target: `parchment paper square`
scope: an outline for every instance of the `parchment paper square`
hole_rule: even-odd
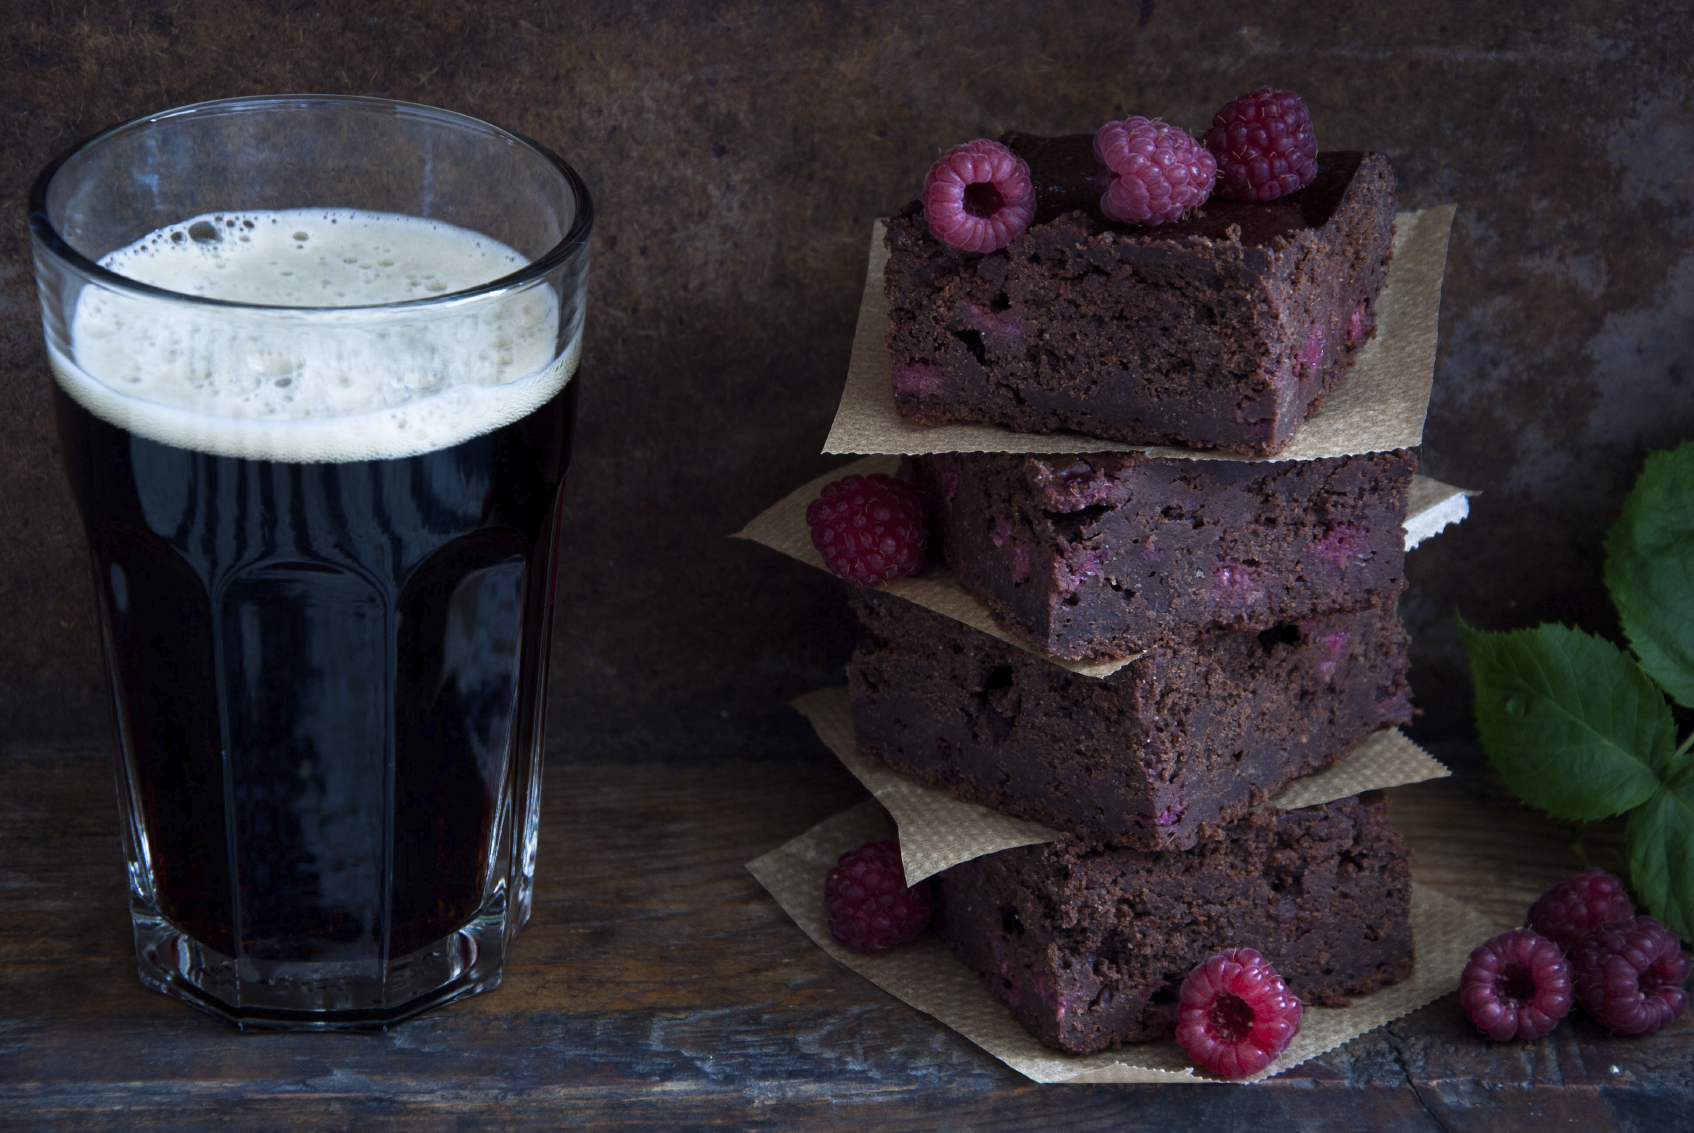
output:
[[[873,222],[866,282],[843,394],[823,452],[903,454],[982,451],[1076,453],[1103,451],[1139,451],[1158,456],[1237,460],[1296,460],[1418,446],[1433,380],[1442,280],[1454,205],[1448,204],[1397,215],[1393,257],[1377,306],[1377,330],[1320,409],[1307,419],[1286,447],[1273,457],[1252,457],[1183,447],[1130,445],[1077,433],[1025,434],[989,425],[919,425],[900,416],[893,401],[887,345],[888,320],[883,278],[888,253],[883,243],[884,221]]]
[[[1081,675],[1103,679],[1140,656],[1096,662],[1063,660],[1035,649],[1000,628],[984,604],[966,591],[944,565],[932,564],[918,576],[885,583],[883,590],[960,622]],[[765,510],[732,537],[755,541],[823,571],[828,569],[812,541],[805,519],[806,508],[826,484],[851,474],[894,473],[899,466],[899,456],[873,454],[814,479]],[[1408,533],[1416,529],[1419,539],[1433,535],[1446,525],[1463,519],[1467,511],[1453,509],[1454,499],[1463,505],[1469,492],[1422,476],[1414,476],[1409,491]]]
[[[916,782],[858,755],[846,688],[824,688],[796,699],[792,705],[811,722],[820,738],[886,809],[899,827],[903,869],[910,884],[970,859],[1016,847],[1057,840],[1059,831],[957,799],[942,789]],[[1294,781],[1271,797],[1269,804],[1285,810],[1329,802],[1363,792],[1450,776],[1451,771],[1394,728],[1373,734],[1338,764]]]
[[[846,952],[829,934],[823,911],[823,880],[841,854],[867,841],[887,839],[887,816],[874,798],[851,808],[754,861],[747,867],[807,935],[838,961],[904,1002],[936,1018],[1037,1083],[1219,1083],[1223,1081],[1194,1066],[1174,1040],[1137,1044],[1095,1054],[1068,1055],[1045,1046],[1023,1029],[982,983],[940,940],[930,936],[880,958]],[[1496,922],[1429,887],[1414,883],[1411,915],[1417,960],[1412,977],[1368,995],[1354,997],[1348,1008],[1305,1007],[1300,1034],[1270,1067],[1242,1082],[1256,1082],[1296,1066],[1453,991],[1472,947],[1511,925]]]

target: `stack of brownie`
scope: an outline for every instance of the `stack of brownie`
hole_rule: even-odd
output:
[[[847,671],[859,754],[962,799],[1062,830],[1060,840],[982,857],[941,874],[944,937],[1034,1035],[1062,1050],[1087,1051],[1171,1034],[1178,984],[1193,967],[1225,947],[1257,947],[1305,1002],[1332,1005],[1411,973],[1408,858],[1380,791],[1288,813],[1265,804],[1290,781],[1338,762],[1374,732],[1410,721],[1406,636],[1397,617],[1413,456],[1402,450],[1279,463],[1274,458],[1368,340],[1392,247],[1394,175],[1379,155],[1325,154],[1317,182],[1268,204],[1209,201],[1197,215],[1155,229],[1114,225],[1062,189],[1075,141],[1010,137],[1049,194],[1030,231],[999,252],[966,254],[932,239],[916,204],[889,222],[887,283],[893,389],[901,413],[929,424],[966,420],[1040,434],[1065,429],[1128,444],[1185,444],[1206,454],[1181,460],[1119,451],[1060,456],[950,452],[910,458],[901,472],[927,499],[935,553],[1021,647],[875,590],[853,598],[865,631]],[[1123,662],[1104,678],[1078,672],[1080,662]]]

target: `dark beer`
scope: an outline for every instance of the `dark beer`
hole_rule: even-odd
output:
[[[262,961],[390,962],[433,944],[506,895],[486,892],[496,857],[511,853],[526,792],[511,781],[521,753],[540,744],[559,502],[570,451],[575,383],[517,422],[442,450],[408,458],[337,463],[277,463],[209,455],[144,439],[107,424],[55,389],[64,458],[90,539],[128,785],[146,849],[154,904],[180,930],[225,957]]]
[[[553,580],[581,348],[592,207],[582,179],[542,146],[471,118],[413,104],[344,96],[281,96],[205,102],[122,124],[66,152],[41,174],[30,193],[30,227],[63,456],[89,538],[118,735],[117,781],[141,981],[241,1024],[319,1029],[381,1025],[496,984],[532,892]]]

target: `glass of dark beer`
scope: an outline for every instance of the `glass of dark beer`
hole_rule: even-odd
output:
[[[90,546],[118,739],[117,781],[141,981],[244,1026],[322,1029],[379,1026],[499,983],[505,953],[529,912],[535,858],[546,684],[562,491],[571,445],[592,209],[583,182],[560,158],[530,140],[456,113],[377,99],[314,96],[236,99],[185,107],[115,127],[61,156],[36,181],[29,204],[34,254],[62,453]]]

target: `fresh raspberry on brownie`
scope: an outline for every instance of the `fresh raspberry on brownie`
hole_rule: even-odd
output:
[[[1105,216],[1115,221],[1152,226],[1177,221],[1183,213],[1202,204],[1212,191],[1217,168],[1213,155],[1184,131],[1165,123],[1133,116],[1122,121],[1110,121],[1100,128],[1094,139],[1095,156],[1114,174],[1101,199],[1100,207]]]
[[[1265,202],[1308,186],[1317,177],[1317,146],[1308,109],[1296,93],[1262,86],[1232,101],[1219,110],[1204,142],[1218,163],[1216,195],[1226,199]]]
[[[943,242],[967,252],[989,252],[1004,247],[1028,228],[1035,212],[1035,193],[1027,164],[1002,144],[985,138],[949,149],[926,174],[921,196],[930,233]]]

